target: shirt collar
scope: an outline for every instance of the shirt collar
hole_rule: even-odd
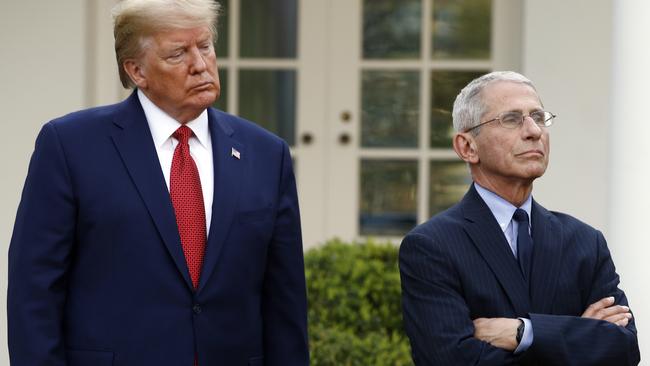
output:
[[[474,182],[475,187],[477,192],[486,204],[494,216],[503,231],[505,231],[508,226],[517,207],[498,195]],[[520,208],[527,212],[530,224],[531,217],[532,195],[529,195]]]
[[[138,89],[137,94],[145,114],[156,147],[161,147],[182,124],[175,120],[151,101],[142,91]],[[193,132],[198,141],[206,148],[209,146],[207,145],[209,134],[207,108],[195,119],[186,124]]]

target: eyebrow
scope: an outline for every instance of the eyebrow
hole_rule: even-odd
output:
[[[189,43],[185,41],[169,41],[169,42],[165,48],[170,47],[167,49],[171,50],[174,50],[183,49],[187,47]],[[205,36],[207,37],[199,39],[195,42],[198,44],[211,43],[211,37],[209,36]]]
[[[510,109],[500,113],[525,113],[523,109]],[[545,110],[542,108],[544,107],[536,107],[528,110],[530,111],[529,113],[541,111]]]

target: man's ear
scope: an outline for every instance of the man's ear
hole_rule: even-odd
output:
[[[474,136],[470,133],[460,132],[462,133],[456,133],[453,138],[453,147],[458,156],[464,161],[471,164],[475,164],[479,162],[479,159],[477,145]]]
[[[127,59],[123,64],[123,68],[130,78],[138,88],[142,90],[146,90],[147,86],[147,80],[141,63],[133,59]]]

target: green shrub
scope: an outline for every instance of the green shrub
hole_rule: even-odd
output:
[[[401,366],[412,365],[408,340],[403,330],[400,291],[400,282],[397,261],[398,248],[390,243],[378,244],[371,242],[349,244],[337,240],[333,240],[320,247],[309,250],[305,255],[305,261],[309,309],[308,313],[311,359],[312,366]]]

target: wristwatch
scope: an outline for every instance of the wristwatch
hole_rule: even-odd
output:
[[[517,344],[519,344],[524,334],[525,327],[525,323],[523,320],[519,319],[520,321],[520,323],[518,327],[517,326],[516,336],[516,340]]]

